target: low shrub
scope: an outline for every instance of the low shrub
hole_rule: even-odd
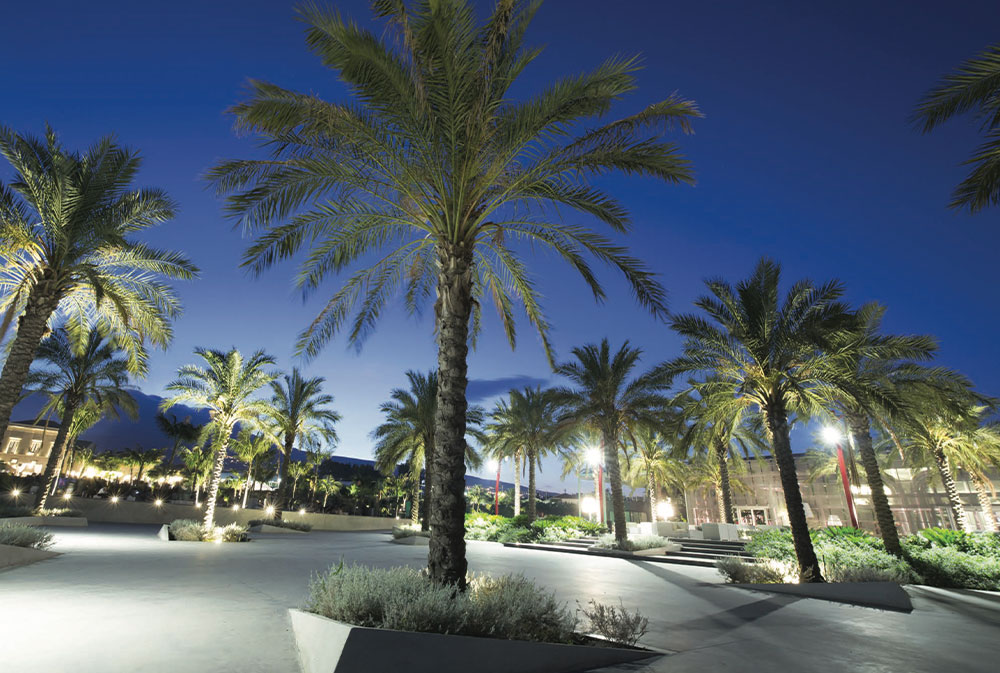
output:
[[[312,528],[311,524],[294,520],[276,519],[255,519],[248,522],[248,526],[267,525],[306,532],[310,532]]]
[[[636,551],[664,547],[670,544],[670,541],[664,537],[653,535],[637,535],[628,538],[623,546],[619,545],[613,534],[605,534],[598,537],[598,541],[593,546],[599,549],[615,549],[623,551]]]
[[[0,528],[0,545],[8,545],[43,550],[49,548],[53,543],[53,534],[30,525],[18,523],[1,523]]]
[[[471,540],[496,541],[503,530],[511,525],[510,520],[504,517],[482,513],[471,513],[466,515],[465,528],[465,538]]]
[[[412,525],[399,526],[392,528],[392,535],[394,539],[400,539],[410,537],[430,537],[430,531],[422,531],[419,525],[416,526]]]
[[[358,565],[341,565],[313,580],[305,610],[333,619],[354,625],[386,629],[562,643],[572,642],[577,619],[554,596],[520,575],[493,577],[486,576],[470,577],[468,591],[455,595],[451,588],[434,584],[421,572],[411,568],[376,569]]]
[[[591,598],[586,608],[581,606],[580,610],[588,620],[588,631],[600,635],[612,643],[629,647],[634,647],[648,629],[648,619],[637,610],[631,613],[622,606],[616,606],[598,603]]]
[[[248,540],[247,527],[236,523],[225,526],[218,526],[213,529],[205,528],[200,521],[181,519],[172,522],[169,526],[170,536],[176,541],[232,542],[244,542]]]
[[[6,505],[0,504],[0,518],[26,517],[35,516],[32,508],[27,506],[11,505]]]
[[[82,511],[68,508],[51,508],[49,509],[39,509],[34,514],[35,516],[46,517],[83,517],[84,515]]]
[[[565,516],[561,517],[547,517],[535,520],[530,527],[537,531],[537,540],[547,542],[556,542],[598,534],[603,531],[603,527],[598,524],[596,525],[580,517],[572,516]]]
[[[993,591],[1000,590],[1000,559],[990,556],[982,556],[963,552],[954,547],[944,546],[932,546],[926,549],[912,546],[907,548],[907,554],[911,566],[922,578],[925,584],[939,587],[989,590]]]
[[[751,532],[749,539],[746,544],[746,551],[756,558],[773,560],[786,563],[794,563],[796,559],[794,548],[790,531],[784,530],[768,529],[770,530],[760,530]]]
[[[781,583],[786,581],[786,576],[791,570],[791,566],[776,561],[762,562],[747,562],[735,556],[716,560],[716,568],[727,582],[738,584],[758,584]]]
[[[904,541],[904,547],[909,549],[918,548],[926,549],[935,548],[952,548],[964,553],[980,556],[992,557],[1000,559],[1000,535],[988,532],[974,532],[970,533],[948,529],[930,528],[919,531],[916,535],[908,536]]]
[[[535,533],[533,530],[523,527],[515,527],[511,526],[501,530],[498,535],[496,541],[502,543],[528,543],[534,541]]]
[[[915,582],[919,579],[906,561],[879,549],[860,547],[824,545],[818,551],[823,576],[829,582],[867,582],[886,581],[904,584]]]

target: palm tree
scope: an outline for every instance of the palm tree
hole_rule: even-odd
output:
[[[65,326],[82,342],[93,324],[101,334],[114,333],[116,344],[128,354],[128,369],[134,374],[145,373],[145,343],[166,347],[172,336],[170,321],[180,313],[180,302],[162,278],[195,278],[198,269],[179,253],[154,249],[134,239],[133,235],[173,217],[174,205],[160,189],[135,189],[132,184],[141,163],[139,153],[117,145],[111,137],[104,137],[83,154],[69,151],[60,145],[53,130],[47,126],[45,140],[18,134],[0,125],[0,152],[17,174],[7,186],[0,181],[0,301],[0,341],[16,320],[17,328],[0,375],[0,437],[6,432],[11,414],[51,319],[59,312],[69,314]]]
[[[310,466],[304,462],[292,462],[288,465],[287,474],[291,480],[292,484],[288,501],[290,503],[294,502],[295,493],[299,480],[308,475],[310,471]]]
[[[674,456],[674,447],[661,432],[651,426],[642,426],[629,434],[629,439],[625,443],[626,448],[631,446],[631,451],[626,450],[621,453],[626,465],[624,480],[630,484],[639,485],[645,488],[649,502],[650,521],[656,522],[659,517],[657,511],[657,498],[661,488],[670,485],[683,484],[684,465]]]
[[[1000,43],[989,46],[976,56],[965,61],[956,71],[945,76],[938,85],[925,96],[916,109],[913,120],[925,134],[955,116],[972,112],[981,120],[981,128],[987,139],[965,163],[974,167],[953,192],[950,207],[968,209],[972,212],[1000,203],[1000,114],[997,102],[1000,98]]]
[[[627,540],[626,520],[619,455],[621,440],[630,429],[642,426],[655,426],[670,403],[663,392],[668,384],[663,378],[651,372],[630,378],[642,355],[641,349],[631,347],[627,341],[612,355],[607,338],[600,345],[590,344],[571,350],[577,360],[561,363],[555,369],[556,373],[569,379],[575,387],[554,389],[555,402],[564,408],[563,421],[589,427],[600,433],[605,469],[611,490],[615,537],[619,544]]]
[[[135,401],[126,389],[129,377],[127,361],[116,348],[96,331],[90,331],[82,341],[76,341],[66,329],[58,329],[38,347],[37,357],[43,366],[29,372],[26,382],[31,389],[48,394],[49,400],[42,412],[57,411],[62,419],[42,476],[43,487],[37,492],[35,508],[44,509],[58,479],[57,469],[64,460],[77,412],[81,409],[93,405],[103,413],[118,417],[119,409],[134,418],[137,410]]]
[[[281,377],[280,381],[271,381],[272,398],[267,415],[270,420],[272,434],[279,439],[282,455],[279,471],[279,484],[274,505],[277,519],[281,517],[282,510],[288,506],[291,496],[287,484],[292,457],[292,450],[298,442],[300,449],[316,449],[325,444],[334,444],[339,440],[334,426],[342,418],[337,412],[327,407],[333,403],[333,396],[323,393],[322,389],[325,381],[324,377],[303,378],[298,368],[293,368],[292,372]]]
[[[466,490],[466,498],[470,505],[473,512],[479,512],[481,507],[485,507],[493,502],[493,497],[482,485],[475,485]]]
[[[146,466],[154,464],[162,460],[163,456],[163,451],[158,449],[143,449],[139,444],[135,449],[129,449],[125,451],[125,457],[130,464],[138,468],[138,471],[133,481],[136,482],[141,481]]]
[[[517,458],[523,456],[528,470],[528,517],[531,522],[536,518],[536,472],[544,455],[562,448],[572,441],[572,426],[560,422],[558,401],[551,391],[544,391],[539,387],[509,391],[509,401],[500,400],[492,415],[492,422],[485,428],[490,437],[488,442],[499,459],[508,455],[515,457],[515,468],[519,470]]]
[[[200,488],[209,477],[214,462],[212,453],[205,448],[197,446],[182,449],[181,456],[187,478],[193,483],[195,495],[195,505],[200,507]]]
[[[818,286],[807,280],[799,281],[789,289],[784,301],[780,301],[780,265],[762,258],[750,278],[734,287],[719,279],[706,283],[711,294],[695,302],[708,316],[685,315],[673,317],[672,328],[685,338],[683,355],[661,368],[664,375],[693,374],[704,376],[697,389],[718,418],[738,418],[742,409],[755,409],[762,414],[778,469],[802,581],[823,582],[809,533],[790,442],[789,414],[795,411],[822,409],[821,387],[829,381],[823,375],[834,367],[836,354],[831,354],[831,345],[854,325],[855,316],[838,300],[842,294],[841,284],[833,282]]]
[[[173,444],[167,456],[165,463],[168,468],[173,467],[175,455],[179,448],[185,444],[192,444],[198,440],[202,426],[192,423],[190,415],[181,420],[172,414],[168,418],[165,414],[157,413],[154,419],[157,426],[162,433],[173,440]]]
[[[233,441],[233,450],[239,460],[247,465],[245,476],[246,486],[243,493],[242,507],[246,508],[253,482],[252,473],[254,461],[268,451],[272,445],[271,439],[261,433],[254,433],[248,428],[242,428],[237,436]]]
[[[227,352],[200,348],[194,351],[204,362],[205,366],[185,365],[178,369],[178,378],[167,385],[166,390],[176,393],[161,403],[159,411],[163,412],[177,404],[190,404],[209,409],[210,421],[203,427],[202,438],[212,442],[214,453],[214,463],[207,494],[207,502],[203,525],[207,528],[214,527],[214,513],[221,475],[230,441],[237,424],[252,428],[259,426],[259,419],[272,408],[267,402],[252,397],[258,390],[274,381],[278,374],[264,370],[275,362],[273,358],[258,350],[247,359],[235,348]]]
[[[339,493],[341,486],[340,482],[335,479],[331,476],[327,476],[320,479],[318,483],[318,489],[324,495],[322,503],[322,509],[326,509],[328,499],[330,495]]]
[[[357,104],[331,103],[265,82],[253,82],[250,99],[232,109],[240,130],[255,134],[275,151],[269,159],[222,162],[210,174],[220,192],[231,194],[228,209],[250,232],[262,234],[246,253],[244,264],[256,274],[309,248],[297,281],[305,292],[316,291],[326,277],[359,266],[299,338],[298,350],[312,357],[348,322],[350,342],[362,344],[395,291],[402,288],[408,312],[418,312],[433,295],[439,376],[429,571],[433,581],[465,587],[464,511],[467,361],[470,332],[478,331],[481,307],[492,298],[511,346],[515,341],[515,301],[521,304],[549,354],[548,327],[536,288],[513,240],[525,239],[555,251],[580,273],[597,300],[605,298],[588,256],[621,271],[641,305],[658,317],[666,317],[664,292],[648,269],[615,240],[579,224],[567,224],[546,215],[567,210],[590,215],[620,234],[629,230],[628,211],[613,197],[588,183],[587,177],[613,171],[644,175],[672,183],[692,183],[692,170],[675,145],[662,140],[663,130],[674,124],[686,130],[698,109],[690,102],[673,96],[626,118],[582,128],[608,112],[615,101],[635,88],[636,59],[612,58],[595,71],[561,80],[524,102],[514,99],[511,89],[539,50],[523,48],[523,38],[538,5],[527,0],[500,1],[484,26],[477,26],[470,0],[445,0],[408,7],[400,0],[377,3],[376,16],[389,22],[381,37],[345,20],[338,12],[309,5],[300,11],[308,24],[307,43],[357,97]],[[377,263],[362,266],[378,250]]]
[[[376,468],[384,475],[393,474],[400,463],[409,463],[411,473],[412,503],[411,520],[415,524],[419,521],[423,530],[428,530],[430,524],[428,504],[432,498],[430,488],[433,463],[438,380],[436,372],[432,371],[425,374],[411,370],[406,372],[410,389],[396,388],[390,392],[391,401],[383,403],[380,408],[386,419],[370,434],[375,443],[375,456]],[[483,422],[484,411],[480,406],[474,405],[467,409],[467,434],[477,440],[484,440],[479,427]],[[481,465],[481,459],[470,443],[466,441],[466,464],[472,466]],[[425,505],[421,513],[419,489],[421,467],[425,473]]]

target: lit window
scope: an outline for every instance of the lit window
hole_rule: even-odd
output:
[[[21,440],[21,438],[14,437],[9,439],[6,449],[6,453],[18,453]]]
[[[29,449],[29,455],[33,455],[38,453],[41,448],[42,440],[36,440],[32,440]]]

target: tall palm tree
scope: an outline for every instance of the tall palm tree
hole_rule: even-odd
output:
[[[560,422],[560,406],[554,394],[538,386],[509,391],[508,400],[501,400],[491,416],[492,420],[485,428],[489,438],[488,442],[498,458],[508,455],[519,457],[523,456],[528,472],[528,517],[530,522],[536,518],[537,497],[536,474],[542,457],[563,447],[573,440],[572,426]]]
[[[408,463],[411,471],[412,507],[411,517],[414,525],[419,521],[423,530],[428,530],[430,525],[431,475],[433,468],[438,379],[435,371],[425,374],[411,370],[406,372],[410,389],[396,388],[390,392],[391,401],[383,403],[379,408],[386,418],[372,433],[372,438],[375,442],[375,456],[376,468],[385,475],[393,474],[400,463]],[[483,439],[479,426],[482,424],[484,413],[481,407],[474,405],[467,409],[467,433],[477,440]],[[477,467],[482,461],[470,443],[466,442],[466,464]],[[425,473],[425,500],[422,514],[419,491],[420,474],[422,467]]]
[[[191,480],[194,490],[196,507],[200,506],[200,489],[210,476],[214,462],[212,452],[204,447],[196,446],[182,449],[181,456],[187,478]]]
[[[641,426],[655,426],[670,403],[664,392],[669,383],[663,377],[652,372],[643,373],[631,379],[642,355],[641,349],[631,347],[627,341],[612,354],[608,340],[604,339],[600,344],[590,344],[572,349],[575,360],[556,365],[555,372],[571,381],[574,387],[562,387],[553,390],[556,402],[564,408],[562,420],[595,430],[601,434],[604,465],[611,491],[615,536],[620,544],[627,540],[626,519],[619,454],[620,443],[627,432]]]
[[[103,413],[118,417],[119,410],[135,418],[137,410],[136,403],[126,389],[129,381],[128,361],[115,346],[95,331],[91,331],[82,341],[76,341],[66,329],[58,329],[38,347],[37,357],[42,366],[29,372],[26,382],[30,389],[48,394],[49,400],[43,412],[54,410],[60,414],[61,422],[42,476],[43,487],[37,493],[35,507],[43,510],[56,483],[58,466],[63,462],[76,415],[80,409],[93,405]]]
[[[622,457],[625,461],[624,480],[630,484],[645,487],[649,503],[650,521],[656,522],[659,517],[657,510],[657,499],[661,489],[670,485],[679,485],[683,483],[684,473],[684,466],[674,454],[674,448],[665,435],[652,426],[642,426],[628,434],[628,438],[624,443]]]
[[[973,166],[971,172],[954,190],[950,206],[976,212],[985,207],[1000,204],[1000,43],[988,47],[980,53],[961,64],[957,70],[944,76],[939,84],[925,96],[919,104],[913,118],[918,127],[926,134],[957,115],[974,112],[987,139],[964,164]]]
[[[837,281],[818,286],[806,280],[791,285],[783,302],[780,298],[780,265],[762,258],[749,278],[734,287],[722,280],[707,281],[710,294],[695,302],[708,316],[684,315],[673,317],[672,328],[685,338],[683,354],[662,368],[663,375],[695,374],[703,377],[698,390],[709,408],[717,409],[721,417],[738,418],[740,408],[753,408],[762,414],[778,469],[802,581],[823,582],[809,533],[790,442],[789,414],[797,410],[822,408],[820,389],[827,381],[823,374],[832,368],[837,355],[830,348],[854,323],[855,317],[840,300],[842,288]]]
[[[69,315],[64,326],[82,341],[93,324],[103,334],[114,333],[117,345],[127,353],[130,372],[143,374],[145,343],[165,347],[172,337],[171,320],[180,314],[180,303],[164,278],[194,279],[198,269],[179,253],[157,250],[134,239],[135,234],[174,217],[174,205],[162,190],[134,188],[133,183],[141,163],[139,153],[117,145],[110,136],[103,138],[82,154],[66,150],[48,126],[44,140],[18,134],[0,125],[0,152],[16,173],[10,184],[0,183],[0,311],[0,341],[15,322],[17,327],[0,375],[0,437],[6,432],[11,414],[39,346],[57,312]]]
[[[227,352],[197,347],[194,352],[203,360],[205,366],[185,365],[179,368],[177,378],[165,388],[175,394],[161,403],[159,411],[163,412],[178,404],[189,404],[208,409],[211,420],[203,427],[202,438],[210,442],[214,452],[213,467],[206,496],[207,500],[203,525],[207,528],[213,527],[216,502],[222,471],[233,432],[238,424],[250,428],[258,427],[261,417],[272,408],[266,401],[253,397],[260,389],[270,384],[277,377],[277,373],[266,371],[267,366],[274,364],[274,358],[259,350],[246,359],[235,347]]]
[[[255,460],[266,453],[272,446],[272,440],[263,433],[255,433],[249,428],[242,428],[237,436],[233,441],[233,449],[236,456],[240,461],[246,464],[245,484],[242,501],[242,507],[246,508],[253,481],[252,473]]]
[[[658,317],[666,317],[664,291],[647,268],[615,240],[580,224],[565,224],[549,214],[572,210],[595,218],[619,234],[629,230],[629,216],[624,206],[586,179],[615,170],[674,183],[692,183],[692,170],[675,145],[662,139],[663,131],[673,125],[686,130],[698,111],[693,103],[673,96],[616,121],[601,123],[615,101],[636,87],[637,59],[612,58],[593,72],[562,79],[525,101],[514,99],[512,88],[540,50],[524,47],[524,36],[539,4],[528,0],[501,0],[483,26],[477,25],[471,0],[445,0],[408,6],[401,0],[378,2],[375,15],[389,24],[381,35],[367,31],[334,11],[306,6],[307,43],[353,92],[357,103],[331,103],[265,82],[253,81],[250,99],[232,109],[239,129],[254,134],[275,151],[269,159],[223,162],[210,173],[220,192],[231,194],[228,208],[247,230],[261,235],[246,253],[244,265],[257,274],[308,247],[309,251],[297,281],[305,292],[317,290],[328,276],[355,269],[298,340],[299,351],[313,356],[345,325],[352,343],[361,344],[392,296],[402,289],[408,311],[417,313],[433,296],[439,378],[429,571],[433,581],[465,586],[464,512],[467,361],[470,332],[478,331],[481,307],[492,298],[512,347],[515,340],[515,307],[519,301],[549,353],[548,325],[517,241],[524,240],[555,251],[579,272],[598,301],[606,296],[591,267],[591,257],[622,273],[641,305]],[[363,265],[375,252],[378,262]]]
[[[322,510],[326,508],[329,496],[340,492],[341,488],[341,483],[331,476],[327,476],[320,479],[318,483],[318,490],[323,493]]]
[[[272,395],[268,415],[272,435],[278,438],[282,456],[279,472],[279,483],[274,504],[277,518],[281,518],[281,512],[289,503],[291,497],[288,486],[289,468],[292,463],[292,451],[297,443],[303,451],[336,444],[338,437],[334,426],[342,417],[328,406],[333,403],[333,396],[321,392],[325,381],[323,377],[304,378],[298,368],[293,368],[292,372],[270,383]]]
[[[166,458],[165,463],[168,469],[173,466],[176,453],[181,446],[187,444],[192,444],[198,440],[201,432],[201,426],[192,422],[190,416],[178,421],[177,415],[172,414],[168,416],[162,413],[157,413],[154,420],[159,430],[174,441]]]

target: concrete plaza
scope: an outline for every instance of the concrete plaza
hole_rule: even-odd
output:
[[[309,577],[342,560],[380,566],[423,565],[427,548],[390,544],[386,533],[356,532],[271,535],[243,544],[166,543],[155,538],[155,526],[98,524],[85,529],[54,529],[59,557],[0,573],[0,639],[4,669],[24,673],[78,673],[238,671],[268,673],[296,673],[298,669],[287,609],[304,603]],[[652,665],[619,670],[678,671],[994,671],[1000,621],[1000,594],[907,587],[915,609],[908,614],[749,591],[722,585],[715,570],[507,548],[493,543],[473,542],[468,545],[471,570],[497,574],[517,571],[552,589],[573,607],[592,598],[636,608],[651,619],[645,645],[676,652]]]

